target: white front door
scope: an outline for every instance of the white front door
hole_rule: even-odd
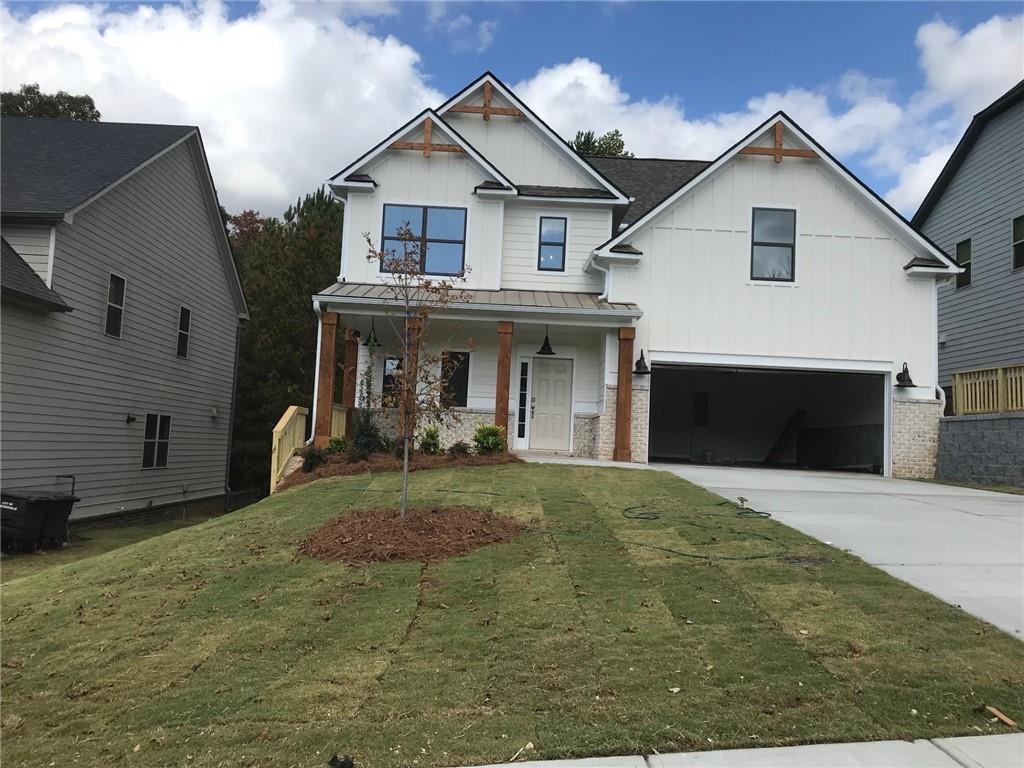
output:
[[[529,448],[535,450],[566,451],[570,448],[573,364],[571,360],[536,357],[533,362],[531,415]]]

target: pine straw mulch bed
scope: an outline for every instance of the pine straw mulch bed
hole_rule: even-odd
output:
[[[282,481],[277,490],[283,490],[328,477],[356,475],[367,473],[402,471],[402,459],[390,454],[376,454],[363,461],[348,462],[343,454],[333,454],[325,462],[309,472],[304,471],[301,467]],[[523,462],[511,452],[453,457],[446,454],[438,455],[417,453],[410,455],[410,471],[463,467],[486,466]]]
[[[301,545],[300,551],[323,561],[340,561],[352,564],[406,560],[433,562],[464,554],[487,545],[510,541],[524,529],[513,519],[485,510],[457,506],[408,509],[404,520],[399,519],[398,509],[355,510],[329,520]]]

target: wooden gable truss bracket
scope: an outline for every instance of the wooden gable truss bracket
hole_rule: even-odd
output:
[[[766,156],[773,156],[776,163],[781,163],[785,157],[819,158],[818,153],[813,150],[784,148],[783,143],[783,126],[782,122],[775,122],[774,127],[774,147],[747,146],[739,150],[739,154]]]
[[[457,113],[461,113],[482,114],[484,121],[489,121],[492,115],[500,115],[516,117],[524,117],[523,112],[517,108],[497,107],[492,106],[492,84],[486,81],[483,86],[483,106],[470,105],[454,106],[447,111]]]
[[[432,152],[443,152],[466,153],[465,149],[457,144],[432,143],[432,119],[428,117],[424,119],[423,128],[423,142],[418,142],[398,141],[391,144],[389,148],[399,150],[407,150],[422,151],[424,157],[429,158]]]

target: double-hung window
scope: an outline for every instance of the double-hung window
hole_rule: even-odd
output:
[[[795,274],[795,211],[790,209],[754,208],[752,226],[751,279],[760,281],[793,282]]]
[[[187,358],[189,350],[191,322],[191,311],[185,307],[180,307],[179,312],[179,317],[177,341],[177,349],[176,353],[178,357]]]
[[[117,338],[121,338],[122,334],[126,289],[126,279],[118,275],[111,273],[109,275],[105,322],[105,334]]]
[[[170,429],[170,416],[150,413],[146,417],[142,468],[167,468],[168,460]]]
[[[565,271],[567,219],[563,217],[541,217],[539,228],[538,263],[538,270],[545,271]]]
[[[957,264],[965,270],[956,276],[956,288],[959,289],[971,285],[972,243],[970,238],[957,243],[955,248]]]
[[[433,206],[419,206],[384,204],[382,250],[384,254],[380,269],[386,273],[407,270],[429,275],[452,276],[464,274],[465,265],[466,209],[460,208]]]
[[[442,403],[447,407],[466,407],[468,399],[468,393],[470,354],[468,351],[443,351],[441,360],[442,378]]]
[[[1024,268],[1024,215],[1016,217],[1012,221],[1012,269],[1015,270]]]

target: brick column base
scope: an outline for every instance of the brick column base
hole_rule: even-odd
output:
[[[938,450],[939,428],[942,406],[938,400],[894,400],[892,410],[891,441],[892,477],[904,479],[933,479],[935,475],[936,459]]]
[[[634,382],[632,389],[630,444],[632,463],[647,463],[648,459],[650,390],[646,387],[640,387]],[[605,409],[597,420],[596,458],[606,460],[614,460],[617,386],[605,386]]]

